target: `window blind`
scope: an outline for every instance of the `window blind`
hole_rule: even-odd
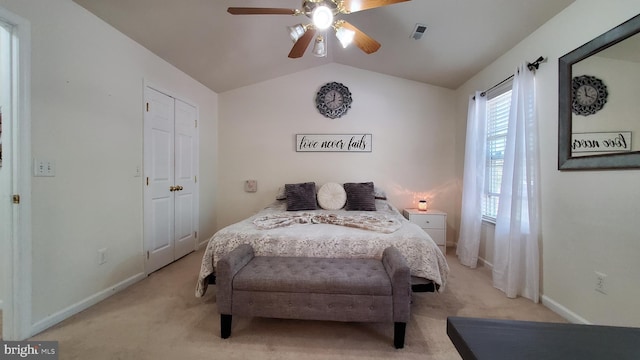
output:
[[[504,160],[504,155],[511,99],[511,83],[505,88],[500,91],[489,95],[487,102],[487,145],[485,181],[485,188],[482,205],[483,217],[486,220],[495,222],[497,215]]]

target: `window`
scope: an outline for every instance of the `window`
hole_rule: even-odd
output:
[[[483,219],[488,221],[495,222],[498,210],[500,191],[504,161],[504,155],[511,99],[511,80],[506,85],[487,95],[487,127],[486,150],[485,188],[482,201],[482,211]]]

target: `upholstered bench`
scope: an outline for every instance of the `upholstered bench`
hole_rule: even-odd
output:
[[[231,333],[232,315],[294,319],[343,321],[348,322],[394,322],[394,344],[396,348],[403,348],[406,328],[410,313],[410,271],[405,259],[395,247],[384,249],[382,260],[260,256],[254,256],[252,246],[245,244],[239,246],[217,262],[217,304],[220,315],[221,337],[228,338]]]

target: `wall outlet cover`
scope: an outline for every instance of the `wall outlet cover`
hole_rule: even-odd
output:
[[[245,185],[244,187],[246,192],[252,192],[250,193],[257,192],[257,180],[247,180],[245,181]]]

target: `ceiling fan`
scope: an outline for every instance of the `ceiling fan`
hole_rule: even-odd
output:
[[[294,45],[289,54],[289,58],[301,58],[314,37],[315,40],[312,52],[315,56],[326,56],[326,40],[323,32],[331,27],[342,46],[346,48],[352,41],[363,51],[368,54],[376,52],[382,45],[345,20],[334,18],[340,14],[348,14],[411,0],[302,0],[302,9],[243,7],[229,7],[227,11],[232,15],[304,15],[313,21],[309,24],[299,24],[288,27],[289,33]]]

